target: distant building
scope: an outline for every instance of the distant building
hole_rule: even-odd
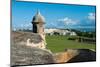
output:
[[[42,34],[44,33],[44,25],[45,19],[44,18],[38,10],[36,14],[33,18],[32,21],[33,28],[32,29],[33,33],[37,33]]]
[[[45,29],[45,33],[51,35],[55,35],[56,32],[58,35],[65,35],[76,36],[77,35],[76,32],[74,32],[64,29],[55,29],[49,28],[51,29]]]
[[[76,36],[77,34],[75,32],[71,32],[70,35],[72,36]]]

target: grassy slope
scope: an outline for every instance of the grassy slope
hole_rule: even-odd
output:
[[[47,48],[54,52],[59,52],[63,51],[67,48],[78,49],[95,49],[95,45],[93,44],[81,43],[69,40],[68,41],[66,36],[46,36],[47,46]]]

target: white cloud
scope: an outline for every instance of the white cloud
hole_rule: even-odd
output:
[[[95,13],[89,13],[88,15],[88,19],[91,20],[95,20]]]
[[[27,27],[28,27],[32,25],[33,24],[29,23],[24,25],[26,26]]]
[[[21,24],[20,27],[23,28],[32,26],[32,24],[30,23],[26,24]]]
[[[58,21],[63,22],[68,25],[73,25],[77,24],[78,21],[70,19],[71,18],[66,17],[62,19],[58,19]]]

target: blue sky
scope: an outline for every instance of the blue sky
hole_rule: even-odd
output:
[[[96,24],[95,19],[95,6],[86,6],[78,5],[62,4],[54,4],[46,3],[30,2],[23,2],[12,0],[12,27],[15,28],[30,28],[32,27],[31,22],[33,17],[36,13],[37,9],[39,9],[41,13],[45,18],[45,24],[46,22],[45,27],[48,28],[69,28],[84,27],[88,27],[92,28],[93,27],[94,29],[95,25],[95,22]]]

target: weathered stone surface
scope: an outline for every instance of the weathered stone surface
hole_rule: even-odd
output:
[[[49,51],[38,48],[35,48],[27,47],[23,45],[19,45],[15,44],[17,45],[12,45],[11,52],[11,63],[12,67],[14,65],[26,65],[39,64],[45,64],[54,63],[54,59],[52,55]]]
[[[78,62],[82,62],[95,61],[96,59],[96,52],[89,49],[67,49],[66,51],[57,53],[55,54],[54,55],[56,62],[57,63],[67,63]]]
[[[54,63],[54,59],[52,53],[49,51],[45,49],[42,49],[34,47],[27,46],[25,45],[26,43],[27,38],[33,39],[32,43],[33,42],[36,43],[41,42],[42,38],[41,39],[40,35],[34,33],[26,32],[12,32],[12,36],[11,49],[11,64],[12,66],[21,65],[29,65],[33,64],[31,65],[38,64],[45,64]]]
[[[96,52],[89,49],[77,49],[78,55],[75,56],[66,63],[79,62],[83,62],[96,61]]]
[[[54,56],[57,64],[58,63],[65,63],[69,61],[70,59],[79,54],[77,51],[78,50],[68,49],[66,50],[68,51],[61,52],[54,54]]]
[[[11,33],[12,35],[12,42],[16,43],[20,43],[23,42],[23,43],[27,41],[28,38],[30,38],[32,42],[37,43],[41,42],[43,40],[41,36],[38,34],[30,32],[26,32],[16,31]]]

